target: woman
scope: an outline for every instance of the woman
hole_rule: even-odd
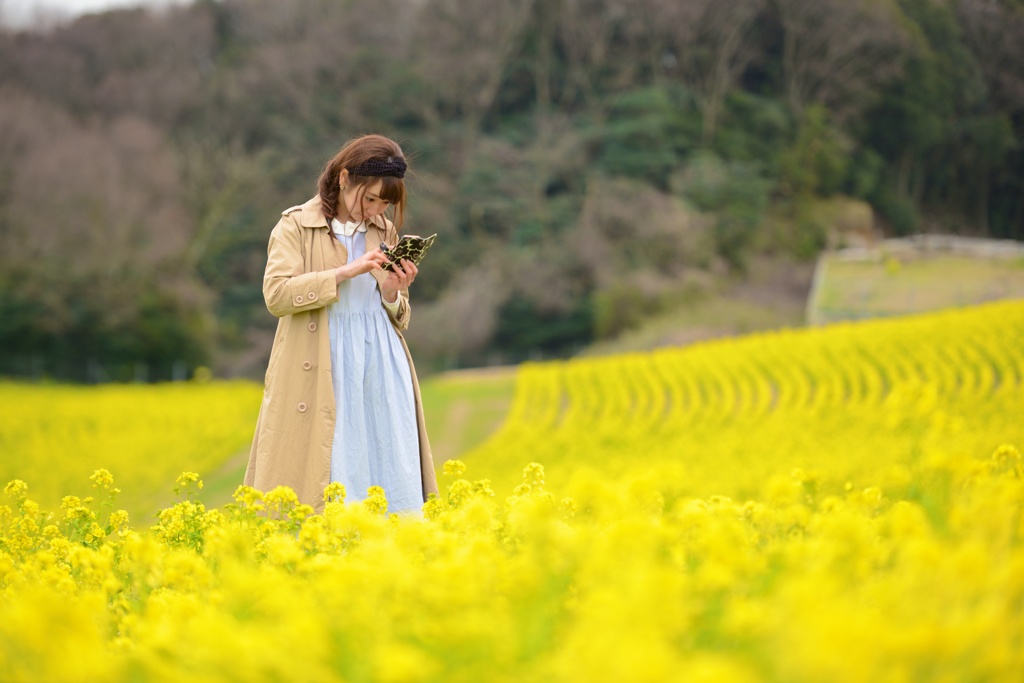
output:
[[[401,331],[408,327],[410,315],[408,288],[417,276],[417,266],[404,259],[390,273],[381,267],[388,261],[379,243],[395,244],[404,218],[406,161],[397,143],[383,136],[370,135],[350,140],[326,165],[318,181],[318,194],[304,204],[286,210],[270,236],[263,291],[269,311],[280,318],[265,379],[265,389],[244,484],[266,491],[283,484],[294,489],[300,501],[322,511],[324,488],[333,481],[344,484],[350,502],[364,499],[370,486],[383,486],[391,511],[418,510],[437,486],[414,367]],[[383,215],[391,207],[394,222]]]

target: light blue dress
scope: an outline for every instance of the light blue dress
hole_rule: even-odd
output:
[[[420,511],[423,503],[418,431],[411,373],[403,345],[384,308],[378,283],[369,272],[338,284],[339,300],[328,307],[333,383],[337,411],[331,462],[331,481],[345,485],[347,503],[365,500],[369,486],[383,486],[390,512]],[[364,230],[346,236],[357,224],[343,225],[335,219],[332,224],[340,242],[347,248],[350,260],[360,257],[366,250]]]

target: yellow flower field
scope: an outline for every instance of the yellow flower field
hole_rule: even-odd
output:
[[[0,382],[0,484],[17,477],[32,484],[32,498],[48,509],[58,506],[64,494],[78,492],[95,469],[106,468],[118,476],[119,487],[125,490],[118,502],[147,524],[163,504],[174,502],[169,490],[163,501],[153,500],[153,491],[165,491],[183,469],[211,472],[221,465],[227,456],[249,448],[263,389],[252,382],[240,382],[182,383],[156,385],[107,385],[95,387],[55,386]]]
[[[427,502],[422,519],[388,516],[384,491],[347,506],[340,486],[327,489],[325,514],[315,515],[286,489],[263,492],[241,487],[232,505],[208,510],[202,504],[199,476],[186,472],[177,479],[179,501],[152,523],[133,520],[118,509],[132,469],[95,468],[57,508],[40,508],[30,479],[16,474],[0,501],[0,681],[967,681],[1017,681],[1024,670],[1024,467],[1024,302],[1009,302],[918,317],[759,335],[648,354],[525,366],[520,370],[514,407],[502,431],[460,460],[444,464],[441,498]]]
[[[1024,301],[1010,301],[970,309],[881,321],[766,333],[649,353],[523,366],[520,370],[515,403],[501,432],[464,460],[493,473],[498,486],[514,485],[520,463],[527,458],[543,462],[551,478],[558,481],[629,476],[648,470],[665,495],[752,497],[774,478],[782,481],[794,467],[803,469],[828,491],[839,494],[848,482],[858,486],[878,483],[879,477],[908,482],[911,469],[928,458],[983,455],[1005,442],[1024,443]]]

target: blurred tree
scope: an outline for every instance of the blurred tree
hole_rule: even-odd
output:
[[[991,96],[990,104],[994,109],[1016,113],[1024,112],[1024,3],[1019,0],[957,0],[956,13],[962,25],[967,44],[975,55],[981,68]]]
[[[547,2],[535,3],[532,22],[532,26],[528,27],[524,49],[525,53],[524,57],[529,63],[529,70],[532,76],[536,110],[541,117],[549,114],[555,102],[554,97],[559,84],[564,78],[563,60],[559,59],[557,40],[562,3],[560,0],[551,0]]]
[[[637,33],[648,27],[643,21],[649,17],[652,8],[645,4],[653,0],[631,0],[624,2],[613,0],[560,0],[560,11],[558,15],[558,37],[566,67],[566,75],[561,102],[563,107],[582,104],[588,118],[596,128],[604,122],[607,107],[616,93],[637,85],[641,63],[636,57],[646,53],[648,45],[637,45],[638,39]]]
[[[1024,238],[1024,106],[1021,102],[1024,34],[1021,0],[577,0],[472,2],[468,0],[201,0],[155,12],[137,9],[96,14],[30,31],[0,30],[0,336],[99,368],[117,353],[145,364],[170,352],[160,339],[217,363],[217,371],[260,373],[273,325],[259,291],[268,233],[283,209],[310,197],[322,162],[351,135],[378,131],[398,138],[413,162],[407,231],[441,235],[417,286],[416,323],[409,340],[452,364],[536,344],[565,353],[594,334],[607,335],[633,324],[637,311],[655,311],[683,280],[741,265],[759,250],[782,245],[813,256],[820,231],[805,209],[832,192],[867,197],[895,232],[934,227]],[[651,254],[679,259],[679,269],[650,261]],[[550,329],[537,337],[528,326]]]
[[[561,252],[562,268],[569,272],[577,271],[590,292],[593,300],[594,331],[597,336],[611,336],[636,323],[644,316],[662,310],[685,282],[688,271],[707,267],[714,256],[714,244],[707,232],[707,225],[677,197],[658,191],[639,181],[591,174],[588,178],[586,198],[575,230],[569,234]]]
[[[53,102],[80,118],[130,115],[143,118],[163,128],[179,125],[199,103],[203,74],[210,68],[212,33],[208,18],[196,12],[179,9],[156,15],[140,8],[86,15],[69,24],[58,27],[51,33],[21,33],[13,35],[4,54],[3,80],[48,101]]]
[[[434,96],[424,103],[429,113],[427,117],[436,132],[442,121],[458,117],[460,122],[460,144],[456,156],[460,168],[469,162],[485,118],[492,108],[510,62],[525,39],[524,32],[531,18],[534,0],[493,0],[483,3],[472,0],[431,0],[422,4],[417,18],[413,52],[415,68],[422,79],[431,84],[430,93]]]
[[[750,163],[738,161],[725,162],[709,151],[702,151],[692,159],[685,170],[674,177],[672,185],[675,192],[689,199],[696,208],[710,215],[712,244],[715,252],[733,269],[740,272],[745,270],[754,237],[762,222],[767,205],[772,182],[761,177],[756,166]]]
[[[714,139],[713,151],[721,158],[730,160],[756,163],[765,177],[776,178],[780,175],[779,166],[783,153],[795,136],[793,118],[782,101],[774,98],[756,95],[741,89],[736,89],[729,93],[724,103],[720,129]]]
[[[686,9],[687,16],[665,23],[673,39],[667,40],[667,50],[662,60],[663,70],[668,74],[678,74],[693,93],[702,114],[702,141],[705,146],[711,144],[715,135],[719,116],[725,98],[752,60],[758,56],[759,46],[753,37],[756,20],[764,8],[765,0],[693,0],[672,4]]]
[[[604,125],[590,132],[591,139],[600,140],[601,148],[597,160],[598,166],[610,175],[619,175],[642,179],[663,190],[667,189],[669,177],[686,154],[697,146],[700,133],[700,118],[691,93],[683,88],[647,87],[624,92],[611,105]]]
[[[989,91],[984,114],[965,127],[965,135],[973,152],[966,161],[973,169],[969,191],[974,203],[974,222],[983,233],[994,227],[996,234],[1024,238],[1024,149],[1024,4],[1017,0],[988,1],[958,0],[957,15],[962,25],[967,44],[975,56]]]
[[[474,262],[466,264],[453,275],[453,281],[436,300],[415,303],[415,325],[410,327],[406,335],[413,352],[441,361],[445,367],[459,367],[467,358],[484,359],[498,323],[498,311],[510,295],[511,289],[507,282],[508,271],[502,252],[490,250],[478,254]]]
[[[878,186],[869,196],[898,232],[906,233],[920,228],[919,208],[949,229],[964,230],[964,215],[972,215],[973,231],[986,231],[993,217],[990,197],[1010,211],[994,213],[1004,235],[1013,222],[1012,213],[1024,218],[1018,169],[1022,161],[1013,122],[1011,98],[992,98],[994,87],[985,76],[979,55],[998,48],[982,47],[980,35],[970,38],[972,22],[992,21],[989,10],[972,19],[961,18],[962,13],[978,10],[963,4],[925,0],[901,0],[901,8],[914,27],[904,75],[884,88],[878,105],[869,113],[861,138],[888,162]],[[1013,17],[1007,15],[1001,26],[1008,34],[1014,31]],[[1012,73],[1014,68],[1007,63],[1002,72]],[[991,38],[997,47],[1001,38]]]
[[[854,117],[870,104],[877,88],[900,73],[906,42],[902,16],[891,0],[771,0],[780,24],[782,36],[781,71],[785,96],[793,112],[799,116],[809,104],[818,103],[827,107],[835,119],[841,121]]]
[[[795,142],[781,154],[779,162],[779,191],[781,195],[805,200],[815,195],[829,196],[837,192],[846,178],[850,160],[851,142],[840,130],[830,124],[828,111],[822,105],[811,105],[804,113],[804,125],[798,130]]]
[[[89,364],[112,366],[138,362],[171,364],[175,359],[195,363],[204,361],[210,351],[206,292],[189,279],[180,257],[189,239],[190,225],[179,203],[180,191],[175,166],[160,131],[139,118],[121,117],[108,124],[81,125],[65,114],[26,95],[8,92],[7,104],[0,112],[0,148],[6,151],[0,176],[4,179],[0,261],[3,312],[2,343],[9,361],[42,354],[49,363],[64,362],[78,368],[80,378]],[[163,333],[151,335],[156,311],[168,316],[159,323]]]

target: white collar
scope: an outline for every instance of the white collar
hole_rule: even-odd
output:
[[[349,221],[342,223],[336,218],[331,220],[331,225],[336,234],[343,235],[347,237],[351,236],[357,232],[366,232],[367,228],[365,221],[355,222]]]

